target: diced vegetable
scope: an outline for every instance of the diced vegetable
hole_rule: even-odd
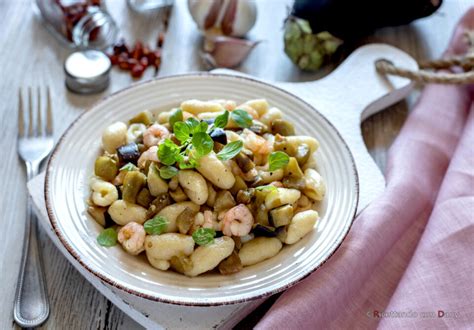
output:
[[[117,150],[117,154],[121,163],[131,163],[136,164],[138,159],[140,156],[140,152],[136,143],[133,142],[126,145],[120,146]]]
[[[286,167],[285,168],[284,176],[287,177],[299,179],[303,177],[304,174],[303,173],[300,167],[299,167],[297,159],[294,157],[290,157],[289,161]]]
[[[282,206],[274,209],[270,211],[270,223],[275,227],[279,227],[284,226],[289,224],[293,216],[293,207],[290,205],[284,205]]]
[[[124,178],[122,195],[122,199],[127,202],[132,203],[136,203],[136,199],[138,194],[146,182],[146,176],[142,173],[138,171],[128,171]]]
[[[223,275],[233,274],[238,272],[242,270],[243,266],[240,259],[238,254],[234,251],[233,251],[231,255],[227,258],[222,261],[218,266],[218,268],[219,272]]]
[[[184,234],[188,233],[190,229],[194,222],[194,218],[195,216],[198,212],[187,207],[184,211],[179,214],[176,220],[176,222],[178,229],[180,233]]]
[[[153,196],[152,196],[147,188],[142,188],[138,194],[136,198],[136,203],[144,207],[148,207],[153,200]]]
[[[129,120],[130,125],[131,124],[136,123],[141,123],[147,125],[147,126],[152,124],[154,121],[153,115],[150,111],[146,110],[137,114],[137,115]]]
[[[118,167],[117,162],[113,159],[109,157],[105,156],[101,156],[96,159],[94,169],[95,175],[99,176],[100,177],[106,181],[111,181],[115,178],[118,173]]]
[[[256,237],[274,237],[276,236],[275,229],[271,227],[262,225],[260,224],[256,224],[256,225],[252,231]]]
[[[221,128],[214,128],[209,134],[213,141],[217,142],[221,144],[226,145],[227,143],[227,139],[225,131]]]
[[[282,119],[275,119],[272,124],[272,133],[275,134],[279,134],[283,136],[286,136],[295,135],[295,130],[293,124],[292,125],[289,121]]]
[[[311,154],[311,153],[310,149],[308,145],[304,143],[303,143],[299,145],[298,145],[296,153],[294,156],[298,162],[299,165],[302,166],[307,162]]]

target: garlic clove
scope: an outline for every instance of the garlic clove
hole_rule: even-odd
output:
[[[255,24],[257,16],[257,6],[255,0],[188,0],[188,6],[190,14],[200,30],[206,35],[213,34],[234,36],[235,37],[241,37],[248,33]]]
[[[221,36],[214,36],[212,37],[206,37],[204,43],[204,51],[201,55],[202,59],[212,68],[218,67],[227,68],[232,68],[237,66],[247,57],[250,52],[260,41],[251,41],[243,39]]]

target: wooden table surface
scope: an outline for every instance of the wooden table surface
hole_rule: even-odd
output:
[[[20,87],[51,86],[53,101],[56,140],[77,116],[102,97],[134,82],[126,73],[113,69],[111,87],[102,94],[91,96],[81,96],[70,93],[65,89],[62,63],[71,51],[61,46],[44,28],[34,14],[31,0],[0,0],[0,20],[2,24],[0,39],[0,149],[2,153],[0,184],[2,191],[0,202],[2,229],[0,233],[0,291],[2,295],[0,302],[0,329],[14,328],[12,309],[21,253],[21,239],[24,231],[26,192],[24,167],[17,155],[16,145],[17,123],[17,94]],[[43,329],[123,329],[140,328],[137,324],[96,291],[64,258],[44,234],[40,239],[51,306],[51,314]],[[238,70],[264,78],[283,81],[297,81],[312,80],[330,72],[331,67],[314,74],[302,73],[283,54],[282,23],[291,0],[260,0],[258,4],[259,16],[256,25],[249,35],[250,39],[264,39]],[[436,14],[408,26],[382,29],[362,42],[385,42],[400,48],[419,60],[440,57],[456,22],[473,0],[445,0],[443,6]],[[166,39],[163,55],[163,64],[159,75],[205,70],[198,56],[201,38],[187,11],[185,0],[177,0],[171,15],[169,33],[180,37]],[[387,150],[397,135],[418,94],[414,91],[409,98],[366,120],[361,126],[367,147],[379,166],[384,169]],[[130,11],[125,4],[125,0],[109,0],[105,2],[127,40],[132,41],[139,39],[154,44],[161,25],[160,14],[141,15]],[[251,327],[268,308],[266,304],[241,323],[241,328]],[[150,68],[144,79],[151,78],[153,74]]]

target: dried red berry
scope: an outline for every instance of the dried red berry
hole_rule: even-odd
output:
[[[117,65],[118,63],[118,55],[109,55],[110,61],[111,59],[111,64],[113,65]]]
[[[136,78],[140,78],[143,74],[145,69],[141,64],[137,64],[132,67],[131,72],[132,77]]]
[[[165,34],[162,32],[160,32],[158,38],[157,45],[160,49],[163,46],[165,38]]]
[[[144,67],[146,68],[149,65],[149,61],[147,57],[142,57],[140,60],[140,64]]]
[[[122,38],[113,48],[114,54],[118,55],[122,53],[129,53],[129,50],[125,43],[125,42]]]
[[[131,56],[132,57],[138,60],[142,57],[143,48],[143,44],[139,41],[137,41],[133,50]]]

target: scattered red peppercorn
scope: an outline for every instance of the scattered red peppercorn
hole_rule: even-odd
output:
[[[109,55],[112,65],[116,65],[123,70],[129,70],[133,78],[141,78],[144,72],[149,66],[153,66],[157,72],[161,64],[161,51],[160,47],[163,45],[164,39],[164,33],[160,33],[157,42],[159,48],[155,49],[151,49],[140,41],[135,42],[133,48],[127,46],[124,40],[121,40],[113,46],[113,53]]]
[[[132,67],[131,72],[132,77],[137,78],[141,78],[142,74],[143,75],[145,69],[141,64],[137,64]]]

